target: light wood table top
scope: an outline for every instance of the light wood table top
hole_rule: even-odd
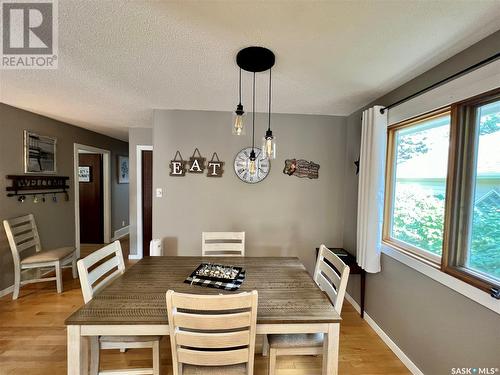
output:
[[[340,317],[325,294],[319,289],[298,258],[266,257],[241,257],[223,258],[178,257],[146,257],[138,262],[98,294],[87,304],[75,312],[65,321],[65,325],[101,325],[168,324],[165,293],[170,289],[180,292],[200,294],[232,294],[256,289],[259,294],[257,324],[333,323],[340,322]],[[201,262],[207,262],[238,266],[242,266],[246,271],[246,278],[239,290],[233,292],[187,284],[183,282]]]

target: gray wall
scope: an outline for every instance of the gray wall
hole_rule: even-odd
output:
[[[449,374],[452,367],[499,367],[500,319],[499,315],[422,274],[383,254],[382,259],[382,273],[368,275],[367,282],[366,311],[372,318],[426,375]],[[420,76],[370,104],[387,105],[497,53],[500,49],[500,30]],[[347,146],[346,151],[344,211],[353,215],[347,215],[344,224],[344,247],[355,254],[356,250],[357,179],[352,176],[352,162],[359,152],[361,128],[361,109],[347,117]],[[359,281],[357,277],[351,277],[348,288],[349,293],[359,302]]]
[[[201,231],[246,231],[246,253],[250,256],[299,256],[309,270],[313,269],[316,248],[321,242],[333,246],[341,246],[344,213],[341,208],[344,197],[343,183],[345,150],[346,124],[345,117],[273,114],[273,131],[278,136],[277,159],[272,162],[270,174],[263,182],[253,185],[244,183],[237,178],[233,170],[233,161],[237,152],[251,144],[248,127],[246,137],[236,137],[231,134],[231,113],[224,112],[156,110],[154,118],[153,140],[154,146],[154,188],[161,187],[165,190],[163,198],[154,198],[153,209],[153,236],[164,240],[165,252],[169,255],[196,255],[201,253]],[[192,154],[196,146],[207,159],[215,150],[225,164],[223,178],[209,178],[204,175],[188,175],[184,177],[169,177],[169,163],[178,149],[186,160]],[[318,180],[299,179],[282,173],[285,159],[295,157],[314,161],[321,165]],[[258,115],[256,132],[259,144],[264,132],[265,116]]]
[[[30,213],[34,214],[39,229],[43,248],[49,248],[64,245],[72,245],[75,241],[73,170],[73,143],[78,143],[101,148],[111,150],[111,164],[112,182],[111,186],[112,204],[112,236],[114,231],[120,228],[123,220],[128,226],[128,184],[117,184],[117,155],[128,155],[128,144],[124,142],[26,111],[0,103],[0,220]],[[57,175],[70,176],[70,201],[59,200],[55,205],[50,199],[45,203],[34,204],[30,199],[23,203],[19,203],[16,198],[8,198],[5,194],[5,188],[11,182],[4,177],[9,174],[23,174],[23,132],[26,128],[42,134],[57,137]],[[13,268],[11,252],[2,226],[0,230],[0,291],[13,284]]]
[[[137,176],[137,149],[136,151],[138,145],[152,145],[152,128],[129,128],[129,161],[130,169],[129,203],[130,211],[129,213],[130,217],[129,221],[130,245],[130,254],[137,254]]]

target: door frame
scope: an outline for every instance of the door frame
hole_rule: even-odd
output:
[[[137,254],[133,254],[129,255],[129,259],[143,259],[143,222],[142,218],[143,214],[142,197],[142,151],[153,151],[153,145],[137,145],[136,148],[136,214],[137,242],[136,244]]]
[[[79,198],[79,181],[78,174],[79,158],[78,156],[79,152],[101,154],[103,158],[102,160],[103,188],[103,225],[104,243],[111,243],[111,161],[111,152],[108,150],[82,144],[74,143],[74,176],[75,216],[75,244],[77,251],[77,256],[80,257],[80,221]]]

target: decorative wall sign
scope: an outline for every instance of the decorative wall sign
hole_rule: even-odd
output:
[[[7,175],[6,178],[12,181],[11,186],[6,187],[8,197],[13,197],[18,196],[18,201],[22,203],[26,200],[26,196],[30,195],[37,199],[38,203],[38,195],[42,196],[41,200],[44,202],[46,193],[54,196],[62,192],[65,196],[65,200],[69,200],[69,196],[67,191],[69,187],[68,183],[69,177],[65,176],[44,176],[22,175]],[[53,199],[55,203],[58,198]]]
[[[202,173],[205,168],[205,164],[206,158],[202,157],[198,148],[195,148],[193,155],[190,158],[188,163],[187,164],[187,168],[189,173]],[[198,156],[195,155],[198,154]]]
[[[307,161],[302,159],[296,160],[298,159],[285,159],[285,165],[283,173],[291,176],[293,175],[300,178],[319,179],[319,171],[320,165],[315,163],[311,161]]]
[[[185,176],[186,170],[186,166],[187,162],[183,160],[181,155],[179,151],[177,151],[175,155],[173,160],[171,160],[170,164],[170,168],[171,170],[169,174],[171,176],[180,177]]]
[[[224,171],[223,166],[224,166],[224,162],[220,161],[218,156],[216,152],[214,152],[211,159],[208,163],[207,170],[207,177],[222,177]]]
[[[56,173],[56,147],[57,139],[52,137],[43,136],[27,130],[24,130],[24,173]]]
[[[121,184],[125,184],[129,183],[129,158],[126,156],[118,156],[118,174],[119,172],[118,179],[118,183]]]
[[[91,182],[91,167],[89,166],[79,166],[78,169],[79,182]]]

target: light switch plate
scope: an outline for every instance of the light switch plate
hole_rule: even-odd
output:
[[[158,198],[162,198],[163,196],[163,189],[161,188],[156,188],[156,197]]]

